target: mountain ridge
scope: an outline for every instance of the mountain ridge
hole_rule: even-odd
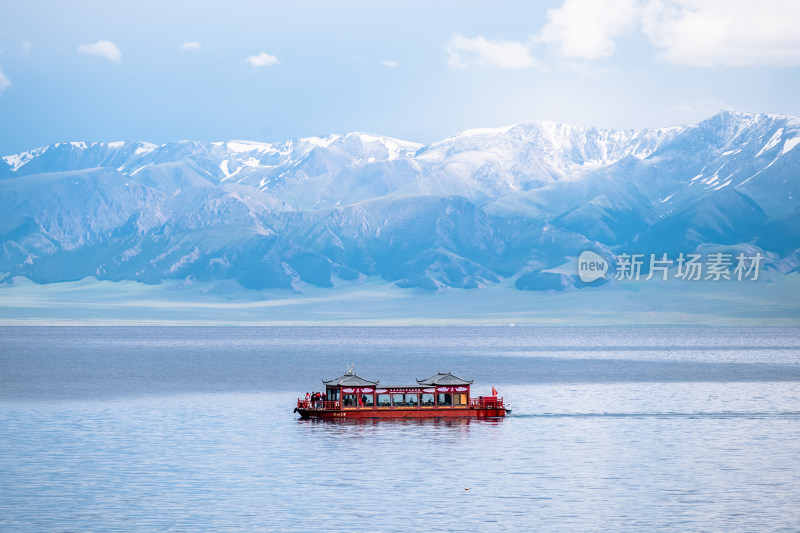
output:
[[[584,249],[605,250],[610,255],[632,250],[655,253],[733,247],[763,252],[775,276],[796,270],[800,241],[792,223],[800,219],[797,188],[800,183],[800,119],[792,116],[724,111],[696,124],[641,130],[609,130],[547,122],[524,122],[500,128],[475,128],[426,145],[360,132],[265,143],[239,140],[218,142],[176,141],[159,145],[138,141],[56,143],[0,158],[0,272],[44,283],[94,277],[115,280],[131,279],[154,284],[166,279],[234,280],[251,289],[277,288],[334,287],[336,278],[355,280],[377,276],[401,287],[441,290],[451,287],[480,288],[508,279],[528,279],[517,288],[545,290],[581,287],[574,276],[543,283],[547,270],[568,262]]]

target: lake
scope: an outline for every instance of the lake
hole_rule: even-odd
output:
[[[620,531],[797,530],[800,513],[800,328],[616,327],[4,327],[0,337],[0,531],[334,531],[479,530]],[[339,376],[354,362],[356,374],[386,384],[405,384],[443,371],[474,380],[473,395],[486,394],[495,386],[514,412],[503,420],[302,421],[292,412],[297,397],[322,388],[321,380]]]

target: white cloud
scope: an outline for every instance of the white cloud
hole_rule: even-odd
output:
[[[565,0],[560,8],[548,10],[547,16],[548,21],[537,40],[556,45],[561,55],[572,58],[592,60],[612,55],[616,47],[614,40],[617,36],[634,27],[639,9],[636,0]]]
[[[0,93],[11,85],[11,84],[10,80],[6,77],[2,70],[2,68],[0,68]]]
[[[382,65],[393,68],[399,68],[399,64],[397,61],[389,60],[384,60],[380,62]]]
[[[78,46],[78,52],[89,55],[96,55],[104,57],[113,62],[118,63],[121,59],[121,53],[117,45],[112,42],[105,40],[101,40],[95,43],[87,44]]]
[[[201,44],[199,42],[195,41],[186,41],[181,44],[180,49],[183,50],[198,50],[202,48]]]
[[[280,63],[277,57],[266,53],[262,52],[257,55],[248,56],[246,60],[254,67],[261,67],[274,65]]]
[[[760,0],[756,2],[749,0],[655,0],[649,2],[644,11],[642,19],[642,30],[659,50],[659,57],[671,63],[694,66],[723,66],[800,65],[800,3],[796,0]]]
[[[617,37],[638,27],[658,50],[657,57],[673,64],[708,67],[717,66],[799,65],[800,60],[800,3],[796,0],[645,0],[565,0],[560,7],[547,11],[548,22],[534,40],[555,45],[562,56],[579,59],[592,60],[610,56],[615,52]]]
[[[525,69],[534,66],[536,62],[525,45],[517,41],[489,40],[481,36],[474,38],[468,38],[460,34],[453,34],[447,42],[448,65],[454,69],[464,69],[470,66],[491,67],[513,70]]]

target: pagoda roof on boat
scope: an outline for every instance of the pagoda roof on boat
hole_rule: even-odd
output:
[[[330,386],[344,386],[355,387],[376,386],[380,381],[370,381],[360,377],[349,371],[337,378],[327,381],[323,380],[323,384]]]
[[[468,381],[458,377],[449,372],[447,373],[438,372],[436,375],[424,380],[417,379],[417,381],[420,385],[429,386],[442,385],[440,386],[461,385],[467,385],[472,384],[474,380],[470,380]]]

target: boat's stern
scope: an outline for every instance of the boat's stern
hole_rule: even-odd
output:
[[[300,398],[297,402],[294,412],[299,414],[302,419],[318,418],[333,419],[344,417],[346,413],[341,409],[341,405],[338,401],[306,400]]]

